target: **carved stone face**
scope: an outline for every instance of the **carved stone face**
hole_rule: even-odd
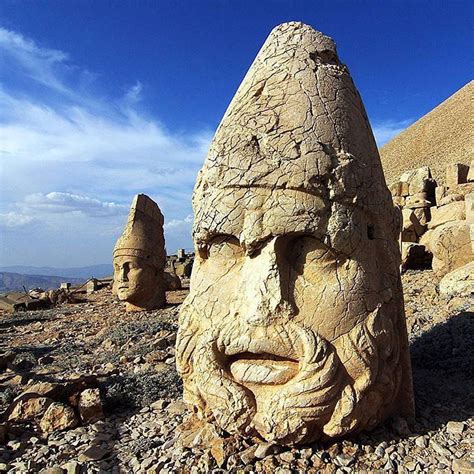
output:
[[[135,306],[140,307],[144,306],[145,301],[147,303],[154,301],[156,292],[160,284],[158,268],[148,263],[142,258],[134,256],[118,256],[113,259],[114,269],[114,291],[120,300],[125,301]]]
[[[346,67],[339,62],[332,40],[302,23],[287,23],[273,29],[238,90],[216,132],[195,187],[193,202],[195,217],[193,233],[196,252],[189,295],[181,308],[177,344],[177,367],[183,379],[184,399],[195,407],[199,416],[213,421],[229,432],[258,434],[267,440],[287,444],[339,436],[374,426],[391,414],[412,414],[412,388],[399,268],[400,258],[398,247],[399,219],[384,180],[376,145],[361,101]]]
[[[242,190],[224,191],[215,195],[212,219],[203,218],[196,226],[196,244],[198,251],[193,270],[190,295],[183,306],[178,344],[178,367],[185,381],[185,397],[205,413],[210,412],[225,430],[242,432],[254,428],[264,439],[290,443],[317,438],[341,435],[353,430],[372,426],[385,416],[399,392],[402,375],[399,335],[396,327],[401,308],[397,278],[384,273],[383,251],[364,215],[357,211],[328,213],[326,203],[321,198],[297,191],[258,189]],[[333,219],[339,220],[345,215],[347,232],[333,234],[329,230]]]

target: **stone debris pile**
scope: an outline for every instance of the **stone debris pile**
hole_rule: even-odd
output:
[[[418,272],[409,271],[404,274],[405,302],[412,349],[412,356],[418,411],[415,419],[393,418],[371,432],[353,436],[343,441],[307,444],[299,447],[286,447],[254,437],[229,435],[212,424],[203,422],[195,423],[188,406],[183,403],[179,379],[174,366],[177,308],[173,306],[153,312],[126,313],[106,287],[89,296],[90,301],[72,305],[67,303],[48,310],[0,317],[1,344],[6,342],[15,353],[0,359],[0,398],[10,396],[10,402],[2,405],[0,427],[0,472],[48,473],[127,472],[146,474],[185,472],[236,472],[239,468],[246,471],[288,474],[295,471],[341,473],[382,470],[405,472],[468,472],[473,469],[474,420],[467,400],[472,382],[472,350],[474,328],[468,312],[474,309],[465,298],[443,299],[436,291],[438,280],[432,271]],[[50,352],[39,357],[37,361],[19,357],[26,348],[42,355],[45,347],[51,348]],[[439,380],[444,382],[443,390],[439,390]],[[81,374],[73,377],[72,372],[80,370]],[[54,382],[38,381],[48,378]]]
[[[457,163],[447,165],[446,176],[446,186],[437,186],[436,181],[432,179],[430,169],[426,166],[403,174],[400,179],[390,187],[394,203],[401,208],[403,219],[401,238],[403,269],[432,267],[439,276],[447,275],[463,266],[464,270],[460,270],[446,279],[452,283],[442,285],[443,291],[455,291],[452,282],[458,274],[461,281],[468,282],[461,285],[465,293],[474,291],[472,284],[473,276],[467,277],[461,275],[468,275],[474,260],[474,178],[473,163],[469,166]]]

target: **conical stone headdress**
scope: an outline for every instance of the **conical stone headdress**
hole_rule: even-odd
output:
[[[157,204],[150,198],[143,194],[138,194],[133,199],[126,226],[122,234],[116,243],[113,254],[114,258],[120,256],[133,256],[142,258],[146,260],[151,264],[159,268],[164,268],[166,255],[164,241],[163,228],[164,218]]]
[[[228,108],[213,139],[205,162],[197,181],[193,200],[195,215],[194,235],[197,239],[209,226],[215,226],[214,218],[215,208],[229,200],[230,188],[240,193],[259,189],[299,191],[322,198],[321,214],[334,214],[337,223],[346,220],[343,215],[356,210],[366,215],[367,228],[376,230],[376,237],[384,234],[395,241],[399,225],[385,181],[377,148],[364,107],[347,68],[338,58],[334,40],[300,22],[289,22],[276,27],[270,34],[250,68]],[[331,233],[331,221],[327,232]]]

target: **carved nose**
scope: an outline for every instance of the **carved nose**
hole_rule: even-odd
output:
[[[128,282],[128,265],[126,264],[122,266],[120,270],[120,280],[123,282]]]
[[[294,309],[287,299],[284,292],[285,288],[282,279],[281,270],[278,265],[274,241],[268,243],[258,256],[252,258],[247,257],[243,270],[243,279],[244,283],[243,294],[244,301],[242,305],[238,310],[247,324],[254,325],[269,325],[275,323],[278,319],[282,324],[292,318],[294,314]]]

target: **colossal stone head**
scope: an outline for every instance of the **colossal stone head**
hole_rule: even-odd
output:
[[[384,179],[379,157],[363,104],[346,67],[340,63],[333,40],[300,22],[282,24],[272,31],[239,88],[216,133],[196,185],[193,200],[195,219],[193,234],[196,250],[190,293],[181,310],[177,349],[177,365],[184,382],[184,400],[194,405],[199,416],[214,422],[230,433],[258,434],[266,440],[288,444],[340,436],[374,426],[391,414],[408,415],[413,413],[412,382],[399,267],[400,258],[397,240],[400,229],[399,211],[394,207]]]
[[[166,253],[164,245],[163,226],[164,219],[157,204],[150,198],[143,194],[137,194],[133,200],[125,229],[115,246],[113,255],[114,271],[114,279],[113,290],[120,300],[125,301],[127,311],[138,311],[158,308],[163,306],[165,302],[165,283],[163,274],[166,258]]]

